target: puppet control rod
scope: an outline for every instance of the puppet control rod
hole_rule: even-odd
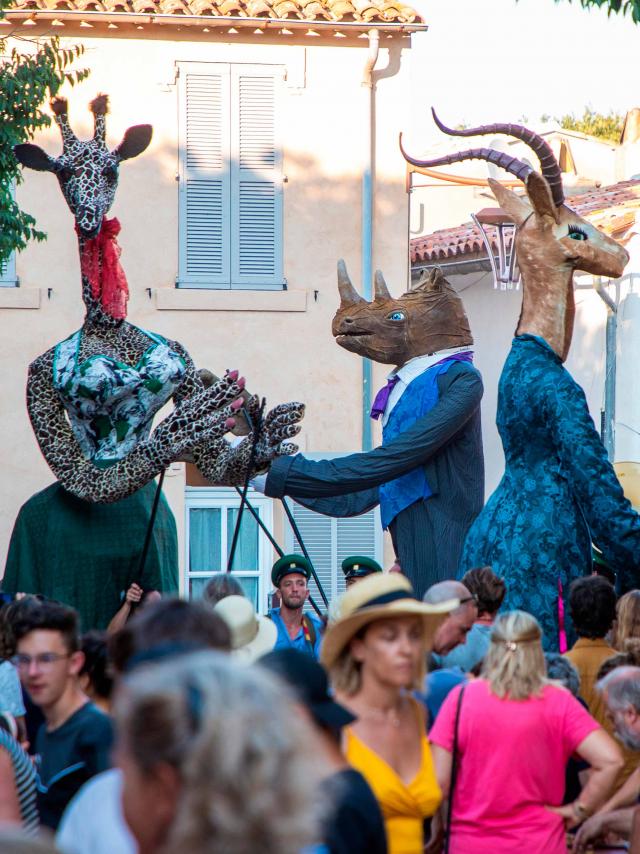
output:
[[[276,551],[281,558],[284,553],[264,524],[258,513],[249,502],[247,497],[250,478],[252,477],[255,457],[255,451],[262,426],[262,417],[266,401],[263,399],[255,424],[246,408],[243,408],[243,414],[254,436],[251,456],[247,470],[242,491],[236,486],[236,492],[240,495],[241,500],[231,545],[226,571],[231,572],[238,540],[243,511],[246,506],[261,529],[265,534]],[[291,527],[303,553],[310,565],[312,575],[325,606],[328,610],[329,603],[312,562],[292,513],[284,498],[281,501]],[[313,608],[320,617],[324,619],[321,611],[314,599],[309,594],[309,601]]]

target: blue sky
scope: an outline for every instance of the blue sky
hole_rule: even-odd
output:
[[[485,123],[497,121],[516,121],[524,115],[533,123],[543,114],[559,115],[569,112],[581,114],[585,104],[605,113],[612,109],[624,113],[631,107],[640,105],[640,26],[634,25],[628,17],[608,17],[604,10],[583,10],[577,1],[556,3],[551,0],[415,0],[412,5],[422,13],[430,27],[429,33],[415,35],[412,53],[413,131],[427,142],[434,133],[428,111],[433,103],[445,123]]]

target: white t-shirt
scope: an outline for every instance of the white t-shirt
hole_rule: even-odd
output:
[[[84,784],[69,804],[63,815],[56,837],[56,845],[63,854],[133,854],[137,854],[138,847],[125,822],[121,801],[122,775],[120,769],[111,769],[97,775]]]

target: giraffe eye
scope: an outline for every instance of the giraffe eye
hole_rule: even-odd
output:
[[[117,167],[113,165],[103,168],[103,176],[110,180],[116,180],[118,173]]]
[[[396,322],[401,322],[405,320],[406,316],[404,312],[398,310],[390,313],[387,317],[387,319]]]
[[[569,226],[568,237],[574,240],[580,241],[584,241],[588,240],[588,235],[584,230],[577,226],[571,225],[573,226]]]

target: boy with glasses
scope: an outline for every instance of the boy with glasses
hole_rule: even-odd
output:
[[[16,650],[13,662],[17,668],[23,685],[34,704],[40,708],[45,719],[36,736],[36,765],[38,773],[38,806],[42,824],[55,830],[67,804],[83,783],[109,766],[109,756],[112,740],[112,726],[109,718],[93,705],[79,687],[78,677],[84,658],[79,646],[77,614],[74,610],[57,602],[44,601],[33,605],[19,614],[13,628]]]

